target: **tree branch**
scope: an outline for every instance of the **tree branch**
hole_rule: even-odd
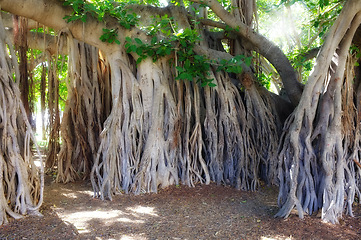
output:
[[[61,51],[58,53],[67,55],[68,53],[67,41],[64,41],[64,45],[62,49],[58,49],[58,38],[55,36],[48,34],[32,32],[28,33],[27,43],[28,47],[32,49],[35,49],[43,51],[47,51],[52,55],[56,54],[58,50],[59,51]],[[14,45],[13,29],[9,29],[6,31],[7,35]]]
[[[275,67],[281,78],[285,89],[291,101],[295,105],[297,105],[300,99],[303,89],[302,84],[298,81],[296,72],[293,68],[288,59],[279,47],[278,47],[262,35],[256,32],[245,24],[239,21],[228,12],[222,6],[218,1],[214,0],[190,0],[196,3],[205,4],[210,7],[217,16],[229,26],[233,28],[237,34],[246,39],[253,45],[255,50],[268,59],[271,64]]]
[[[40,23],[52,28],[57,31],[65,30],[69,30],[73,35],[77,39],[99,48],[107,52],[114,52],[114,47],[119,47],[114,44],[110,44],[100,41],[99,38],[103,33],[101,29],[110,27],[115,28],[120,28],[120,27],[116,20],[111,18],[107,18],[106,21],[100,22],[93,18],[89,17],[88,18],[86,23],[79,21],[67,23],[63,18],[64,16],[72,14],[72,8],[63,6],[63,2],[58,0],[0,0],[1,10],[5,11],[34,20]],[[86,30],[84,29],[86,24]],[[124,38],[126,36],[120,36]]]
[[[317,48],[313,48],[308,51],[304,53],[299,54],[296,58],[301,58],[302,60],[302,62],[307,62],[305,61],[311,60],[311,59],[316,57],[320,49],[320,47],[315,47]]]

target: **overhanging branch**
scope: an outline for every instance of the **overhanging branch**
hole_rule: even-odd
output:
[[[302,85],[298,80],[296,72],[293,68],[288,59],[279,47],[278,47],[262,35],[256,32],[251,28],[234,17],[227,11],[226,11],[218,1],[214,0],[190,0],[196,3],[205,4],[210,7],[217,16],[226,24],[235,30],[236,33],[243,38],[248,40],[254,47],[255,50],[268,59],[271,64],[275,67],[281,78],[285,89],[288,94],[291,101],[294,105],[297,105],[300,99],[303,90]]]

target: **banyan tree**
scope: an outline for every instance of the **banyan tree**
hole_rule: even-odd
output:
[[[300,217],[320,211],[324,221],[337,223],[343,212],[352,216],[352,206],[356,198],[360,198],[361,165],[360,160],[360,80],[359,55],[349,49],[361,47],[358,37],[361,20],[361,2],[357,0],[338,1],[339,14],[328,30],[317,52],[313,69],[305,81],[301,81],[299,72],[282,50],[258,31],[257,5],[255,0],[233,0],[227,1],[207,0],[171,1],[166,6],[154,1],[127,2],[107,0],[101,1],[61,0],[0,0],[2,12],[0,62],[1,69],[0,122],[1,149],[0,162],[0,223],[6,222],[8,216],[16,217],[37,212],[42,202],[45,169],[35,167],[31,150],[36,144],[32,131],[31,101],[23,95],[30,95],[31,73],[36,64],[43,66],[40,85],[47,88],[47,107],[49,115],[49,140],[45,167],[56,170],[56,180],[64,183],[81,179],[91,180],[95,197],[111,200],[114,195],[124,193],[139,194],[153,192],[171,185],[219,184],[230,185],[239,190],[256,191],[261,181],[279,186],[279,217],[288,217],[292,209],[296,209]],[[283,95],[270,92],[259,82],[259,75],[270,70],[278,75],[277,87],[282,88]],[[59,56],[67,67],[65,107],[60,115],[59,104]],[[26,49],[42,50],[42,56],[27,63]],[[42,112],[45,108],[45,95],[41,89]],[[318,6],[324,7],[329,1],[315,1]],[[280,1],[287,5],[293,1]]]

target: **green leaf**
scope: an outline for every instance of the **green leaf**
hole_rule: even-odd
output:
[[[235,69],[235,72],[234,73],[238,74],[242,73],[243,70],[241,66],[237,66]]]
[[[162,55],[160,54],[164,51],[163,50],[162,48],[158,48],[156,52],[157,55]]]
[[[136,45],[132,45],[130,48],[132,52],[136,52],[137,48],[137,46]]]
[[[229,62],[227,60],[223,59],[221,59],[220,64],[223,65],[227,64]]]
[[[157,41],[157,37],[155,36],[154,36],[151,41],[151,45],[155,45]]]
[[[142,39],[136,38],[134,39],[137,44],[141,45],[144,43],[140,40]]]
[[[132,43],[132,39],[130,37],[126,37],[125,40],[130,43]]]
[[[109,32],[107,33],[106,33],[101,36],[103,39],[107,39],[110,38],[111,34]]]
[[[136,52],[138,55],[142,55],[143,53],[143,48],[142,47],[138,47],[137,49],[136,47]],[[135,45],[134,44],[134,46],[135,46]]]
[[[131,53],[132,51],[133,50],[129,47],[126,49],[126,53]]]
[[[201,87],[205,87],[209,84],[206,82],[202,82],[201,85]]]
[[[182,46],[183,47],[187,47],[187,45],[188,45],[186,41],[180,41],[180,43]]]
[[[165,51],[166,55],[170,55],[171,53],[171,48],[166,48]]]
[[[184,63],[184,67],[187,69],[188,68],[190,68],[191,63],[189,59],[186,59]]]
[[[120,25],[127,29],[130,29],[131,25],[129,23],[125,22],[120,22]]]
[[[176,70],[180,73],[182,73],[184,70],[185,69],[179,66],[176,66]]]
[[[201,61],[203,57],[199,55],[194,55],[194,59],[198,61]],[[194,53],[190,50],[188,53],[189,54],[190,52],[190,54]]]
[[[152,56],[156,54],[155,53],[153,49],[149,48],[146,50],[146,52],[148,56]]]
[[[140,64],[143,59],[140,57],[139,57],[136,62],[137,65]]]
[[[252,58],[250,57],[248,57],[244,59],[244,61],[247,66],[251,66],[252,60]]]
[[[226,31],[233,31],[233,28],[228,25],[226,25],[225,30]]]
[[[190,73],[185,72],[181,73],[178,77],[179,79],[193,81],[193,77]]]
[[[88,16],[84,15],[80,18],[81,21],[85,23],[87,19],[87,17]]]

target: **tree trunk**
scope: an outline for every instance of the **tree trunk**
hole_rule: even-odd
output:
[[[351,110],[341,108],[354,103],[348,102],[349,98],[343,98],[342,89],[343,85],[350,85],[350,77],[345,72],[345,67],[350,45],[356,30],[360,24],[361,18],[359,13],[361,6],[359,1],[349,0],[345,5],[339,17],[331,29],[317,58],[317,64],[306,86],[300,103],[293,114],[287,121],[281,143],[279,159],[279,171],[280,185],[279,202],[281,209],[276,216],[287,217],[293,208],[297,208],[299,215],[302,219],[304,212],[311,214],[321,208],[322,213],[322,219],[328,222],[337,223],[344,210],[345,198],[350,212],[350,199],[354,197],[353,192],[355,188],[354,162],[348,156],[351,145],[345,130],[351,128],[350,124],[342,125],[342,119],[346,119]],[[343,94],[350,95],[350,88],[346,88]]]

